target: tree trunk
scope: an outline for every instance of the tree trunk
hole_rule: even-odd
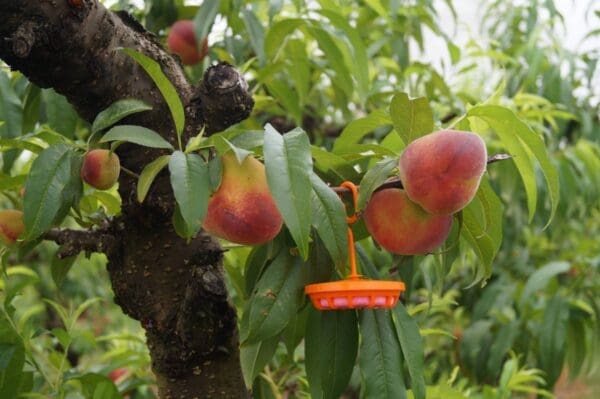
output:
[[[214,238],[202,233],[188,243],[176,235],[171,222],[174,204],[168,173],[164,172],[157,177],[145,202],[139,205],[135,196],[137,180],[127,174],[121,174],[119,191],[123,201],[122,215],[113,221],[108,231],[113,234],[116,244],[110,252],[108,269],[115,294],[115,300],[128,315],[140,321],[144,327],[161,398],[248,398],[240,369],[235,310],[228,301],[222,268],[222,251]],[[119,51],[119,47],[132,47],[156,60],[179,93],[186,112],[184,140],[198,133],[204,125],[209,134],[223,129],[247,117],[253,104],[245,82],[236,70],[225,63],[210,67],[198,88],[189,84],[178,61],[165,52],[152,35],[126,14],[109,12],[96,0],[65,1],[35,0],[0,0],[0,58],[41,87],[51,87],[68,98],[83,118],[90,121],[102,110],[118,99],[135,98],[154,106],[152,111],[135,114],[125,119],[123,123],[142,125],[158,132],[174,145],[177,141],[174,126],[169,111],[153,81],[135,62]],[[121,145],[118,150],[122,165],[136,173],[163,152],[134,145]]]

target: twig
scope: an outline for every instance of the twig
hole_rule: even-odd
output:
[[[380,186],[375,190],[377,191],[388,188],[403,188],[402,183],[398,177],[393,177],[384,182],[381,186]],[[487,160],[487,164],[491,164],[500,161],[501,161],[513,158],[510,154],[501,153],[490,156]],[[348,193],[351,191],[347,188],[338,186],[336,187],[331,187],[332,190],[339,194]]]
[[[115,250],[117,245],[116,237],[105,230],[84,230],[62,229],[50,229],[42,238],[53,241],[62,246],[57,254],[60,259],[76,255],[81,251],[100,252],[109,254]]]

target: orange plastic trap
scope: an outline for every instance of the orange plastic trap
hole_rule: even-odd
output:
[[[391,308],[395,306],[401,293],[405,290],[405,283],[398,281],[386,281],[365,279],[357,271],[353,231],[348,227],[347,232],[348,236],[349,258],[351,273],[345,280],[312,284],[305,287],[305,293],[310,297],[313,304],[318,310],[334,310],[364,308]],[[340,185],[349,188],[352,194],[354,209],[357,209],[358,195],[356,186],[350,182],[345,182]],[[354,223],[357,219],[357,214],[345,218],[349,224]]]

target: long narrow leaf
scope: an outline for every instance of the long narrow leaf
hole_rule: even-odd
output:
[[[270,338],[283,330],[289,321],[295,314],[302,301],[302,295],[305,278],[305,266],[299,257],[291,255],[287,249],[282,249],[258,281],[254,294],[250,300],[248,309],[249,315],[247,336],[243,338],[244,344],[250,344]]]
[[[195,154],[186,154],[180,151],[175,151],[169,160],[170,180],[176,200],[180,210],[181,215],[187,227],[188,236],[190,236],[197,232],[206,213],[210,191],[210,186],[208,168],[206,164],[201,157]]]
[[[150,163],[145,166],[140,175],[138,180],[137,189],[137,198],[140,203],[143,202],[154,180],[158,174],[169,162],[170,156],[168,155],[164,155],[159,157]]]
[[[424,376],[424,351],[422,338],[420,335],[418,326],[414,320],[408,313],[402,303],[398,303],[394,309],[393,314],[393,318],[397,334],[411,379],[411,386],[415,399],[425,399],[426,394]]]
[[[265,128],[264,152],[267,180],[277,206],[283,217],[284,221],[296,243],[303,259],[307,259],[309,247],[309,238],[311,222],[311,196],[310,173],[312,173],[312,162],[309,138],[303,130],[297,129],[282,135],[268,124]]]
[[[185,122],[185,115],[183,105],[177,91],[173,85],[163,72],[159,63],[145,55],[130,48],[124,48],[121,50],[133,59],[145,70],[155,83],[162,95],[170,110],[174,123],[179,142],[180,142]]]
[[[313,191],[312,200],[312,223],[328,251],[338,270],[342,271],[348,255],[347,224],[343,203],[340,199],[316,174],[312,173],[310,177]]]
[[[65,198],[63,192],[71,182],[71,164],[72,150],[69,146],[61,144],[46,148],[33,162],[30,173],[25,186],[24,209],[24,221],[26,229],[25,239],[30,240],[36,239],[50,228],[54,222],[57,215],[63,206]]]
[[[131,125],[121,125],[111,128],[100,140],[101,143],[115,141],[124,141],[148,147],[154,148],[173,149],[173,146],[163,138],[156,132],[141,126]]]
[[[132,114],[153,109],[151,108],[153,107],[141,101],[136,99],[122,99],[115,102],[98,114],[94,120],[92,126],[92,133],[94,133],[109,127],[125,117]]]
[[[379,310],[363,310],[361,315],[360,324],[361,338],[360,357],[360,368],[363,379],[363,394],[365,398],[392,399],[406,399],[406,389],[402,372],[403,367],[401,347],[395,332],[390,312]]]
[[[547,183],[551,205],[551,213],[547,225],[553,218],[559,202],[559,180],[557,171],[550,159],[542,138],[537,134],[510,109],[493,105],[480,105],[470,109],[467,115],[480,118],[487,122],[495,131],[504,145],[514,157],[513,159],[524,183],[528,198],[529,217],[530,222],[535,212],[537,197],[537,189],[530,153],[536,158]]]
[[[352,311],[321,312],[311,308],[307,325],[305,349],[306,369],[312,399],[338,399],[350,380],[356,357],[358,344],[358,334],[356,313]]]

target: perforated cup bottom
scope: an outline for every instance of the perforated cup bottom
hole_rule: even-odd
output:
[[[305,291],[309,296],[313,304],[317,309],[324,310],[348,309],[363,308],[391,308],[395,306],[398,301],[400,293],[404,291],[405,287],[404,283],[393,281],[383,281],[360,279],[348,279],[346,280],[314,284],[306,286]]]

